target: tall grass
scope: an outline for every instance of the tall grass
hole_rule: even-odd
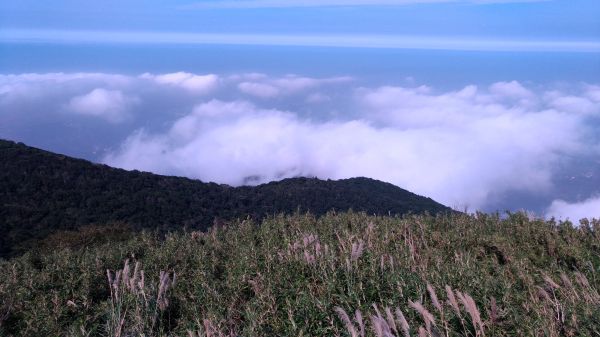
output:
[[[600,222],[583,222],[579,227],[552,221],[530,220],[525,214],[512,214],[504,219],[496,215],[472,215],[376,217],[353,213],[331,214],[317,219],[309,215],[280,216],[268,219],[259,225],[245,219],[213,228],[207,232],[175,233],[162,238],[150,233],[142,233],[127,241],[110,242],[82,249],[62,249],[54,251],[32,251],[21,257],[0,263],[0,336],[7,336],[279,336],[369,336],[386,337],[431,336],[600,336]]]

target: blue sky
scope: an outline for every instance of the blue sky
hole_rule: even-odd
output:
[[[75,30],[206,33],[320,35],[324,34],[345,35],[400,35],[484,39],[582,41],[597,41],[600,37],[600,25],[596,16],[600,11],[600,2],[592,0],[505,1],[457,1],[355,0],[334,0],[322,1],[300,0],[267,1],[262,0],[154,1],[111,0],[103,1],[71,1],[1,0],[0,5],[2,28],[50,30]]]
[[[255,183],[302,175],[333,179],[366,176],[387,181],[460,209],[493,211],[527,209],[542,215],[576,219],[600,214],[600,0],[235,0],[179,1],[134,0],[78,1],[0,0],[0,137],[114,166],[239,185],[252,176]]]

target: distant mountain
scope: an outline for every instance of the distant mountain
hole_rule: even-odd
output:
[[[310,178],[294,178],[252,187],[234,187],[184,178],[157,175],[138,171],[128,171],[45,151],[9,141],[0,140],[0,256],[7,257],[21,252],[34,242],[60,230],[72,230],[91,224],[97,225],[123,223],[135,229],[157,229],[163,231],[180,229],[184,227],[192,229],[206,229],[217,219],[229,219],[249,216],[259,218],[272,214],[310,211],[317,216],[332,210],[342,211],[351,209],[379,215],[433,212],[447,212],[451,210],[429,198],[419,196],[391,184],[367,178],[355,178],[335,181]]]

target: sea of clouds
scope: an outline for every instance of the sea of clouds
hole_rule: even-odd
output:
[[[578,163],[586,163],[587,167],[600,168],[600,86],[583,83],[557,83],[543,85],[510,81],[481,85],[469,85],[449,91],[441,91],[410,78],[400,79],[393,85],[367,86],[359,79],[346,76],[323,78],[288,75],[275,76],[257,73],[220,75],[179,73],[130,75],[97,73],[59,73],[0,75],[0,137],[22,141],[63,153],[76,154],[117,167],[183,176],[233,185],[254,184],[296,176],[312,176],[335,179],[364,176],[386,181],[457,208],[496,209],[499,202],[517,194],[544,200],[543,214],[563,218],[600,217],[600,187],[589,187],[579,195],[559,193],[570,178],[577,179],[582,174],[596,182],[599,172],[582,172]]]

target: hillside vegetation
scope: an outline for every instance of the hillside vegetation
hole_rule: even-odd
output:
[[[295,178],[252,187],[233,187],[184,178],[163,176],[143,172],[122,170],[60,155],[8,141],[0,141],[0,239],[0,257],[14,256],[38,245],[39,241],[60,230],[73,230],[87,225],[126,224],[131,230],[148,229],[166,232],[184,228],[205,230],[220,219],[230,219],[251,217],[259,221],[263,216],[284,213],[291,214],[298,210],[321,215],[332,209],[340,211],[352,209],[378,215],[416,213],[428,213],[449,212],[448,208],[428,198],[422,197],[390,184],[366,178],[358,178],[335,181],[304,178]]]
[[[207,232],[181,232],[162,237],[148,232],[129,237],[114,229],[110,242],[94,241],[98,228],[88,228],[73,232],[64,232],[53,239],[66,245],[62,249],[32,250],[22,256],[0,263],[0,336],[378,336],[600,336],[600,223],[596,221],[574,228],[571,224],[528,219],[524,214],[511,214],[505,220],[495,215],[470,215],[455,214],[432,216],[377,217],[349,212],[316,217],[302,214],[265,218],[260,225],[250,220],[239,220],[213,227]]]

